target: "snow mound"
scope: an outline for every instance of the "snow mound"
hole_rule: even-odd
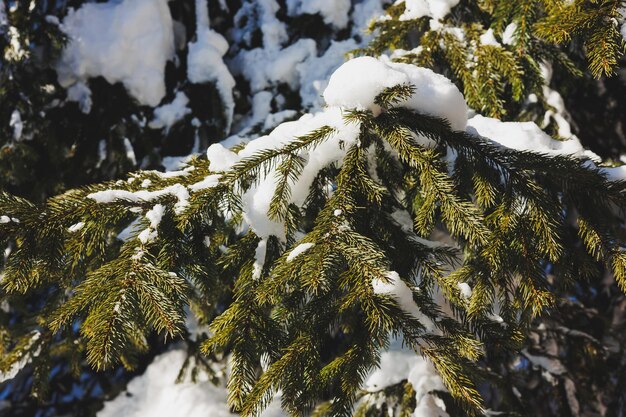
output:
[[[577,138],[573,138],[565,141],[559,141],[552,138],[544,132],[534,122],[503,122],[497,119],[477,115],[469,120],[467,131],[472,134],[484,137],[505,147],[521,151],[530,151],[550,155],[567,155],[580,157],[585,156],[589,156]]]
[[[123,0],[104,3],[88,3],[76,10],[71,9],[60,27],[70,40],[63,52],[57,67],[59,83],[66,88],[77,82],[84,81],[92,77],[102,76],[110,83],[122,82],[131,95],[144,105],[157,106],[166,93],[164,74],[166,62],[174,56],[174,37],[172,20],[166,0]]]
[[[222,386],[216,386],[201,375],[198,382],[185,381],[177,384],[176,379],[186,357],[184,350],[176,349],[157,356],[147,369],[144,374],[136,377],[128,384],[126,392],[119,395],[111,401],[106,402],[104,407],[96,416],[101,417],[208,417],[237,417],[231,413],[227,404],[227,389]],[[280,410],[279,403],[273,402],[261,417],[280,417],[285,415]]]
[[[446,15],[450,13],[451,9],[459,3],[459,0],[404,0],[405,6],[405,12],[401,15],[400,20],[410,20],[428,16],[438,20],[443,19]],[[395,3],[400,3],[401,1]]]
[[[433,391],[446,391],[444,384],[432,364],[411,350],[401,347],[400,342],[395,341],[388,351],[382,352],[380,360],[380,366],[371,373],[365,383],[365,389],[369,391],[377,391],[405,380],[409,381],[415,391],[416,407],[410,417],[448,417],[445,405],[441,399],[432,394]]]
[[[276,149],[292,141],[297,137],[306,135],[324,126],[328,126],[334,129],[335,133],[315,148],[311,150],[301,152],[300,156],[306,159],[305,166],[296,182],[291,184],[292,193],[290,197],[290,202],[302,207],[307,196],[311,185],[320,170],[332,164],[341,165],[346,151],[350,146],[356,143],[359,135],[359,126],[345,124],[341,110],[337,108],[329,108],[319,113],[306,115],[295,121],[282,123],[268,135],[261,137],[250,142],[237,155],[241,158],[249,157],[264,149]],[[267,215],[279,176],[279,172],[271,171],[268,175],[264,175],[255,186],[248,190],[243,196],[244,219],[260,238],[266,238],[272,235],[284,239],[284,223],[270,220]]]
[[[456,86],[445,77],[427,69],[408,64],[390,62],[386,58],[379,59],[371,57],[359,57],[346,62],[334,72],[323,95],[327,105],[346,108],[367,109],[378,115],[382,109],[374,103],[375,97],[387,88],[403,84],[412,84],[415,88],[415,93],[407,100],[398,105],[418,112],[447,119],[454,130],[464,130],[467,122],[467,106],[463,96]]]
[[[218,417],[233,417],[227,406],[227,394],[225,388],[217,387],[210,382],[204,381],[198,383],[188,382],[176,384],[176,379],[185,359],[185,354],[183,350],[173,350],[157,357],[150,365],[144,374],[133,379],[128,385],[126,395],[121,394],[112,401],[106,402],[104,407],[97,415],[101,417],[123,416],[128,417],[158,417],[162,416],[175,417],[203,417],[207,416]]]

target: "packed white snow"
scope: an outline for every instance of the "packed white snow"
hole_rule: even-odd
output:
[[[30,354],[30,352],[25,354],[18,360],[11,365],[9,369],[4,372],[0,371],[0,384],[6,381],[14,378],[23,368],[31,362],[33,356],[38,356],[39,352],[39,348]],[[33,345],[35,343],[40,339],[41,335],[40,331],[34,331],[31,336],[30,340],[23,350],[28,351]]]
[[[210,188],[216,187],[219,183],[220,177],[221,179],[221,174],[213,174],[206,177],[201,181],[191,185],[189,189],[193,192]]]
[[[466,299],[467,299],[471,298],[472,294],[472,288],[466,283],[458,283],[457,285],[460,291],[461,296]]]
[[[276,86],[282,83],[287,84],[296,91],[299,86],[300,82],[297,71],[293,71],[296,65],[303,62],[309,58],[317,55],[317,49],[315,41],[311,39],[299,39],[299,40],[283,49],[261,48],[257,48],[250,50],[243,50],[233,59],[231,66],[234,72],[242,75],[250,82],[250,86],[253,93],[260,91],[272,86]]]
[[[405,12],[400,16],[400,20],[410,20],[425,17],[430,17],[436,20],[440,20],[450,13],[453,7],[459,3],[459,0],[399,0],[395,4],[405,3]]]
[[[103,204],[112,203],[120,200],[139,203],[140,202],[149,202],[162,197],[170,195],[174,197],[178,200],[174,207],[175,213],[180,214],[189,205],[188,201],[190,196],[187,188],[180,184],[174,184],[163,189],[154,191],[141,190],[133,192],[125,190],[114,189],[101,191],[89,194],[87,197],[93,200],[97,203]]]
[[[203,83],[210,82],[215,84],[221,99],[226,119],[226,132],[230,131],[230,127],[233,119],[235,105],[233,95],[236,83],[228,68],[222,58],[228,51],[229,45],[222,35],[210,29],[209,25],[208,6],[206,0],[196,0],[197,31],[195,41],[189,43],[189,50],[187,60],[187,71],[188,79],[193,83]]]
[[[291,184],[291,191],[290,202],[302,206],[308,195],[309,190],[319,170],[331,164],[341,164],[346,149],[357,142],[359,127],[355,125],[346,125],[340,108],[329,108],[322,112],[304,115],[298,120],[281,124],[268,135],[249,142],[237,155],[240,158],[250,157],[260,150],[278,148],[300,136],[304,136],[321,127],[328,126],[336,130],[328,139],[312,150],[301,152],[301,156],[305,158],[307,162],[296,182]],[[272,197],[276,188],[276,184],[279,177],[275,170],[266,175],[260,176],[258,183],[243,195],[244,219],[260,238],[266,238],[272,235],[284,239],[284,225],[280,222],[269,219],[267,215]],[[210,159],[212,166],[214,161]]]
[[[21,114],[18,110],[14,110],[11,115],[9,125],[13,130],[13,139],[19,141],[22,137],[22,135],[24,124],[21,118]]]
[[[74,233],[79,231],[83,229],[85,225],[85,223],[83,222],[78,222],[69,227],[68,230],[70,233]]]
[[[207,158],[210,162],[210,169],[215,172],[219,172],[228,170],[239,160],[239,156],[225,147],[221,144],[213,144],[208,147],[206,152]]]
[[[493,31],[491,28],[486,31],[480,36],[480,41],[482,45],[486,45],[500,47],[501,45],[496,39]]]
[[[365,384],[365,389],[372,392],[381,390],[391,385],[396,384],[404,380],[410,382],[415,392],[416,408],[410,417],[447,417],[446,408],[442,400],[432,393],[435,391],[446,391],[444,384],[432,364],[414,352],[401,346],[401,342],[395,340],[389,349],[381,354],[380,366],[370,374]]]
[[[347,26],[349,19],[349,13],[351,5],[351,0],[287,0],[288,13],[291,15],[302,14],[320,14],[326,24],[329,24],[339,29],[343,29]]]
[[[191,109],[188,108],[189,99],[183,92],[179,91],[172,102],[163,105],[154,109],[154,118],[148,125],[150,128],[157,129],[165,128],[165,131],[168,132],[174,124],[181,120],[187,115],[191,113]]]
[[[411,84],[415,89],[413,95],[405,101],[398,104],[399,107],[405,107],[421,113],[447,119],[454,130],[464,130],[467,122],[467,106],[463,96],[456,86],[447,78],[428,69],[409,64],[391,62],[386,58],[360,57],[346,62],[335,71],[330,78],[328,85],[323,95],[326,102],[330,106],[338,106],[346,108],[367,109],[372,111],[376,115],[380,113],[382,109],[375,102],[375,97],[387,88],[403,84]]]
[[[374,293],[377,294],[388,295],[395,299],[401,309],[410,314],[424,325],[427,332],[432,332],[436,330],[436,327],[432,321],[428,317],[423,314],[416,303],[413,298],[413,292],[401,278],[397,272],[393,271],[389,271],[386,276],[386,280],[378,279],[373,280],[372,285]]]
[[[293,260],[297,257],[304,253],[314,246],[314,243],[309,242],[300,244],[290,251],[290,252],[287,258],[287,262],[291,262]]]
[[[583,156],[588,155],[577,138],[561,141],[552,138],[544,132],[534,122],[503,122],[497,119],[476,115],[468,121],[468,126],[467,131],[472,134],[482,136],[505,147],[522,151],[531,151],[551,155],[560,155]]]
[[[516,41],[517,24],[513,22],[508,25],[505,29],[502,35],[502,43],[505,45],[513,45]]]
[[[112,1],[105,3],[86,3],[77,10],[70,9],[61,26],[64,33],[68,35],[70,41],[63,51],[62,56],[56,67],[60,84],[66,88],[77,82],[83,82],[92,77],[102,76],[110,83],[122,82],[131,95],[144,105],[157,106],[165,94],[164,74],[166,62],[174,56],[174,41],[173,26],[167,0],[130,0]]]
[[[103,409],[97,413],[98,417],[209,417],[236,417],[237,415],[230,412],[227,402],[227,391],[224,385],[214,385],[203,372],[198,375],[198,382],[191,382],[187,377],[182,383],[175,383],[186,357],[184,349],[174,349],[156,357],[143,374],[132,379],[126,388],[126,392],[119,395],[114,399],[105,403]],[[280,410],[279,403],[273,402],[260,417],[282,417],[286,416]]]
[[[345,62],[345,54],[358,48],[358,44],[353,38],[342,41],[332,41],[327,50],[321,56],[313,56],[304,62],[300,63],[296,67],[300,77],[300,94],[303,106],[313,109],[319,110],[323,103],[321,99],[323,92],[327,86],[329,78],[335,70]]]

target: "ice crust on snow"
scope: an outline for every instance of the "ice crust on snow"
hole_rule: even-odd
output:
[[[70,10],[60,27],[70,40],[63,52],[57,67],[59,82],[63,87],[68,87],[77,82],[83,82],[92,77],[102,76],[110,83],[121,82],[141,104],[157,106],[165,94],[164,74],[166,62],[174,56],[174,37],[172,20],[166,0],[130,0],[112,1],[105,3],[86,3],[77,10]]]
[[[327,105],[370,110],[376,115],[380,113],[382,109],[374,102],[376,96],[387,88],[402,84],[411,84],[415,89],[414,94],[404,102],[400,102],[398,106],[408,108],[421,113],[447,119],[454,130],[464,130],[467,122],[467,106],[462,94],[454,84],[445,77],[427,69],[408,64],[391,62],[383,58],[379,59],[371,57],[359,57],[346,62],[335,71],[330,78],[328,85],[323,95]]]

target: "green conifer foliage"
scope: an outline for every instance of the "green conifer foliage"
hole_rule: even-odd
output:
[[[583,74],[576,64],[577,58],[558,46],[573,41],[580,42],[589,62],[589,70],[593,76],[613,75],[624,49],[624,41],[619,32],[618,19],[623,20],[620,0],[604,1],[522,0],[518,1],[483,0],[479,1],[462,1],[445,20],[445,24],[431,25],[429,16],[408,20],[399,19],[406,8],[403,1],[387,9],[388,19],[375,20],[370,27],[376,38],[361,53],[377,55],[389,50],[401,49],[409,52],[400,54],[396,60],[433,68],[459,83],[470,107],[488,116],[518,120],[527,118],[524,103],[530,94],[535,94],[546,108],[542,89],[544,82],[539,64],[547,62],[574,77]],[[491,33],[496,44],[480,38]]]
[[[452,129],[448,121],[402,107],[402,103],[416,91],[413,85],[402,84],[386,89],[375,98],[381,114],[357,108],[343,108],[343,124],[359,129],[355,144],[343,144],[341,160],[319,169],[303,205],[292,203],[293,186],[304,173],[307,154],[342,135],[342,130],[327,125],[291,139],[280,147],[260,150],[221,171],[200,155],[176,172],[140,171],[120,180],[75,188],[39,203],[4,192],[0,193],[0,243],[8,248],[3,264],[0,299],[16,306],[38,298],[38,304],[25,310],[19,322],[0,328],[0,371],[5,372],[24,359],[33,361],[36,395],[45,395],[47,373],[54,361],[68,361],[78,374],[83,358],[99,372],[120,365],[133,370],[154,341],[185,340],[192,356],[211,362],[229,358],[232,367],[228,381],[230,408],[245,416],[257,416],[279,392],[283,408],[291,415],[336,416],[410,416],[415,407],[415,388],[405,380],[379,391],[364,391],[362,383],[395,337],[434,363],[450,394],[440,393],[452,415],[479,415],[486,406],[478,385],[485,380],[503,396],[510,395],[509,372],[496,369],[522,348],[544,311],[565,304],[561,297],[568,288],[588,283],[605,267],[622,291],[626,289],[623,219],[626,206],[625,182],[609,181],[604,171],[588,160],[506,149],[474,134]],[[431,27],[428,18],[400,20],[404,3],[388,7],[389,19],[374,22],[375,39],[359,53],[376,55],[399,48],[411,51],[397,56],[397,61],[430,67],[452,78],[460,86],[470,107],[483,114],[509,120],[539,120],[549,108],[541,66],[544,61],[579,76],[578,57],[564,52],[563,42],[583,41],[594,77],[613,73],[624,45],[615,26],[604,23],[619,18],[619,1],[461,1],[441,27]],[[281,224],[283,236],[262,237],[244,225],[245,196],[272,172],[277,180],[266,217]],[[210,326],[210,334],[193,341],[184,322],[190,317]],[[511,22],[517,25],[506,44],[502,36]],[[471,284],[471,296],[465,297],[459,284]],[[484,41],[490,29],[500,45]],[[554,121],[544,129],[555,132]],[[539,332],[546,340],[557,336]]]
[[[474,385],[482,373],[476,361],[482,356],[482,346],[496,344],[503,350],[518,348],[531,321],[554,302],[543,265],[549,261],[557,267],[555,282],[570,285],[599,260],[611,265],[618,283],[624,288],[626,272],[619,235],[610,219],[625,208],[624,183],[607,181],[604,175],[581,160],[545,156],[498,147],[468,133],[451,130],[447,121],[395,106],[413,91],[402,84],[376,97],[384,112],[377,116],[368,111],[347,110],[344,123],[360,125],[359,143],[346,149],[341,166],[320,170],[305,207],[284,206],[290,178],[298,178],[302,165],[297,152],[317,147],[336,132],[327,126],[295,139],[281,148],[257,152],[222,173],[213,172],[206,160],[197,159],[174,177],[148,171],[131,176],[130,180],[91,186],[67,192],[39,206],[3,193],[0,210],[13,220],[1,225],[3,239],[16,245],[4,269],[3,290],[9,300],[39,290],[47,299],[35,322],[23,330],[25,341],[6,357],[4,369],[17,357],[37,349],[76,356],[84,349],[88,362],[100,370],[119,362],[132,367],[134,356],[146,350],[146,340],[153,330],[167,338],[184,334],[185,304],[197,305],[201,320],[211,323],[212,335],[203,345],[204,353],[231,354],[233,369],[229,381],[230,405],[244,415],[256,415],[280,389],[284,409],[300,416],[322,403],[317,415],[350,415],[364,377],[375,366],[391,335],[402,335],[406,344],[432,360],[454,398],[471,414],[481,409],[481,398]],[[281,174],[269,215],[284,222],[287,242],[269,239],[262,271],[255,271],[255,253],[260,240],[252,230],[236,234],[242,194],[272,169]],[[374,286],[394,284],[393,270],[422,313],[417,316]],[[81,336],[69,352],[59,348],[53,334],[62,334],[75,319],[81,319]],[[428,244],[423,240],[434,227],[444,228],[454,240],[454,246]],[[445,317],[432,299],[438,286],[460,320]],[[133,218],[138,222],[130,238],[119,246],[111,238]],[[410,386],[398,386],[398,402],[410,407]],[[462,298],[457,284],[468,282],[475,288],[470,299]],[[451,173],[443,157],[448,147],[458,154]],[[499,303],[506,327],[490,318],[495,304]],[[398,222],[398,212],[414,218],[411,231]],[[415,133],[437,142],[433,149],[415,141]],[[330,197],[323,190],[328,180],[337,186]],[[29,343],[35,328],[45,329],[35,343]],[[569,233],[572,218],[578,223],[578,236]],[[216,181],[210,189],[196,186],[206,180]],[[217,306],[230,298],[228,308],[222,313]],[[308,249],[291,257],[290,253],[305,244]],[[298,245],[293,244],[295,233],[305,233]]]

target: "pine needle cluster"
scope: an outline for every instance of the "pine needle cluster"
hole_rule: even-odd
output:
[[[41,294],[41,304],[33,316],[5,332],[13,341],[2,362],[2,371],[27,354],[44,363],[50,357],[86,358],[98,370],[120,363],[132,368],[135,358],[147,349],[147,339],[156,332],[166,338],[186,336],[185,319],[190,313],[211,327],[210,337],[201,345],[204,353],[230,357],[229,404],[243,415],[257,415],[280,390],[283,408],[293,415],[350,415],[358,398],[357,415],[366,415],[377,393],[362,393],[362,383],[394,336],[432,361],[450,392],[469,414],[482,409],[476,385],[483,372],[478,364],[486,345],[506,350],[518,348],[531,321],[554,302],[552,286],[570,285],[594,272],[598,261],[608,264],[622,288],[626,287],[626,260],[617,220],[626,206],[623,182],[611,182],[585,160],[515,151],[470,134],[452,130],[447,121],[396,106],[414,91],[402,84],[382,92],[376,101],[385,111],[376,116],[368,110],[345,110],[345,123],[360,126],[359,142],[347,148],[341,164],[332,164],[319,171],[304,205],[285,204],[294,180],[299,177],[308,151],[335,137],[336,130],[325,126],[273,150],[264,150],[242,160],[225,172],[214,172],[206,158],[193,159],[184,170],[168,175],[152,171],[135,173],[127,180],[74,189],[38,205],[5,193],[0,196],[0,210],[9,220],[0,224],[0,238],[12,249],[3,266],[2,298],[13,303],[34,292]],[[242,231],[242,195],[270,171],[280,173],[268,216],[284,223],[286,239],[268,238],[264,259],[255,259],[261,239],[250,229]],[[408,288],[419,315],[388,293],[375,291],[376,284]],[[410,383],[389,388],[399,410],[411,410]],[[435,228],[450,236],[451,245],[426,241]],[[434,300],[440,291],[454,315],[445,314]],[[473,286],[472,296],[466,299],[458,289],[461,282]],[[122,242],[115,236],[131,224],[127,237]],[[553,264],[553,280],[547,280],[546,264]],[[436,145],[426,146],[416,138],[427,138]],[[453,163],[446,155],[452,152],[457,156]],[[70,330],[79,325],[79,335]]]

